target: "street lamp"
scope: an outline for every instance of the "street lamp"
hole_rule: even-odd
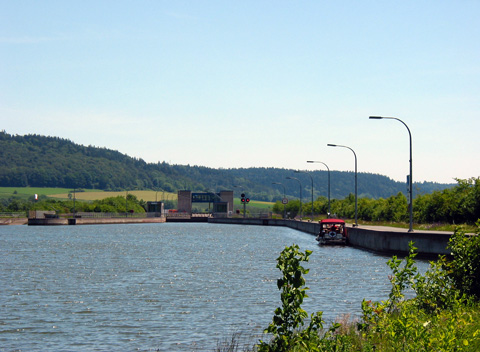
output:
[[[283,219],[287,218],[286,217],[286,205],[284,201],[286,197],[285,194],[285,186],[281,183],[275,182],[271,183],[274,184],[283,186],[284,192],[283,198],[282,202],[284,206],[284,212]]]
[[[358,227],[357,214],[358,214],[357,207],[357,183],[357,158],[356,154],[353,149],[347,146],[341,145],[331,144],[327,144],[327,146],[334,147],[339,147],[346,148],[352,151],[354,155],[355,159],[355,224],[354,226]]]
[[[328,166],[328,165],[323,162],[319,161],[307,161],[307,163],[319,163],[324,164],[328,171],[328,216],[329,218],[331,213],[330,202],[330,170]]]
[[[371,116],[370,115],[369,119],[391,119],[396,120],[402,123],[407,129],[409,136],[410,159],[409,162],[409,176],[407,182],[408,182],[409,200],[409,228],[408,232],[413,232],[413,188],[412,165],[412,137],[411,132],[407,124],[400,119],[393,117]]]
[[[312,203],[311,210],[311,219],[313,222],[314,218],[314,213],[313,196],[314,189],[313,182],[313,178],[310,174],[305,171],[296,170],[295,173],[306,173],[311,179],[311,205]]]
[[[300,180],[296,178],[292,177],[286,177],[286,179],[290,179],[295,180],[299,183],[300,189],[300,218],[302,217],[302,188]]]

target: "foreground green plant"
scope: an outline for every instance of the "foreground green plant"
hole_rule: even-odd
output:
[[[300,252],[298,246],[286,247],[277,260],[277,266],[283,274],[276,284],[281,291],[282,306],[276,309],[272,322],[264,332],[272,334],[272,340],[268,343],[261,341],[256,347],[258,351],[346,351],[416,351],[480,351],[480,222],[477,222],[477,235],[471,236],[467,235],[461,230],[457,230],[448,244],[452,252],[451,259],[441,256],[438,261],[432,262],[424,275],[420,274],[416,266],[416,249],[412,243],[409,244],[409,254],[402,261],[395,256],[387,262],[393,272],[390,278],[392,288],[387,300],[379,302],[362,301],[362,319],[358,322],[335,323],[328,329],[323,329],[322,311],[311,315],[309,325],[304,329],[304,321],[309,315],[300,307],[307,296],[304,275],[309,272],[300,263],[308,261],[311,251]],[[407,290],[416,295],[409,299],[405,298]]]
[[[480,300],[480,219],[476,224],[478,230],[476,235],[472,236],[467,236],[463,231],[457,230],[451,238],[449,243],[449,247],[452,252],[452,261],[444,266],[445,269],[452,280],[454,285],[465,295],[474,297],[476,300]]]
[[[304,298],[309,297],[306,293],[309,287],[305,287],[305,280],[303,276],[309,272],[309,269],[305,269],[300,262],[308,262],[310,256],[312,251],[307,250],[303,253],[299,251],[298,245],[293,245],[285,248],[277,259],[277,268],[280,269],[283,275],[277,282],[278,289],[281,290],[281,297],[282,307],[277,308],[272,322],[265,331],[265,333],[271,333],[273,337],[270,343],[261,341],[257,347],[259,351],[287,351],[296,348],[307,348],[317,339],[319,331],[323,328],[322,311],[311,315],[308,327],[302,331],[298,331],[299,328],[304,326],[304,319],[308,317],[307,312],[301,308]]]
[[[415,265],[415,248],[411,242],[409,254],[405,259],[405,265],[401,266],[402,261],[394,257],[388,262],[393,272],[391,279],[392,289],[388,300],[380,302],[362,301],[363,321],[359,326],[365,346],[381,351],[480,351],[480,306],[477,294],[478,272],[480,261],[478,250],[480,242],[480,236],[468,236],[461,231],[456,231],[450,242],[449,247],[452,251],[452,260],[448,261],[445,257],[440,257],[439,262],[433,262],[425,275],[420,275]],[[413,299],[405,300],[404,291],[409,288],[413,289],[416,295]]]

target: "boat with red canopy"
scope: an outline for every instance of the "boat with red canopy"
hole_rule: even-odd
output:
[[[344,245],[348,243],[348,237],[347,228],[344,220],[333,218],[329,218],[320,221],[320,229],[319,233],[316,238],[320,245],[333,244]]]

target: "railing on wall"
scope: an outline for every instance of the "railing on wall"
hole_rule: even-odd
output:
[[[18,218],[25,217],[27,216],[26,212],[0,212],[0,218]]]

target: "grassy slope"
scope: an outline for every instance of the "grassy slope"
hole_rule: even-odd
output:
[[[39,196],[47,196],[51,197],[56,194],[61,193],[65,194],[65,199],[68,199],[68,193],[72,191],[71,189],[63,188],[52,188],[30,187],[0,187],[0,199],[8,199],[12,197],[19,198],[25,200],[33,200],[34,195],[36,194]],[[97,190],[84,190],[87,192],[95,193],[100,192]]]
[[[142,199],[145,201],[149,201],[176,200],[178,195],[174,193],[149,191],[144,190],[142,191],[128,191],[128,193],[136,196],[139,200]],[[125,197],[126,191],[100,191],[96,192],[86,192],[76,193],[76,199],[90,201],[95,200],[99,200],[110,197],[115,197],[120,196]],[[58,193],[49,196],[62,199],[68,198],[68,193]]]
[[[72,189],[60,188],[51,188],[29,187],[0,187],[0,197],[9,197],[14,195],[23,196],[33,196],[34,194],[51,196],[50,195],[61,193],[65,193],[68,194]],[[96,191],[94,190],[88,190],[91,191]]]

